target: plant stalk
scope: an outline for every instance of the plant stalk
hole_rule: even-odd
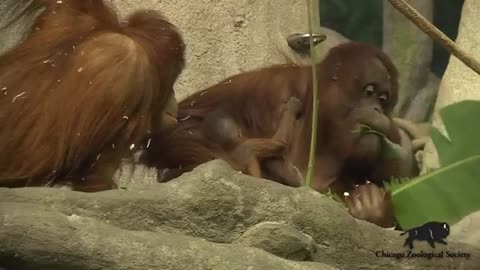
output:
[[[309,35],[310,55],[311,59],[312,81],[313,86],[312,88],[313,94],[312,103],[313,101],[312,120],[312,129],[310,147],[309,158],[307,170],[307,174],[304,185],[310,187],[314,173],[315,158],[317,141],[318,112],[318,80],[317,76],[316,53],[314,49],[313,36],[313,22],[314,16],[312,13],[314,9],[310,6],[313,4],[311,0],[307,0],[308,21]]]

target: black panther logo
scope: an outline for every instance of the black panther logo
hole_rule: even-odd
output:
[[[427,241],[433,249],[435,246],[435,242],[447,245],[444,239],[449,235],[450,231],[450,227],[447,223],[443,222],[428,222],[421,226],[413,228],[402,233],[401,235],[408,233],[408,237],[407,237],[403,246],[408,245],[410,249],[413,249],[413,240],[423,241]]]

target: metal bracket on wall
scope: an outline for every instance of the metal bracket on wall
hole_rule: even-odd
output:
[[[289,35],[287,38],[287,42],[289,46],[290,47],[295,51],[299,53],[306,54],[310,52],[310,43],[309,45],[310,34],[308,33],[303,34],[301,33],[296,33]],[[313,44],[314,46],[326,40],[327,36],[324,34],[318,34],[314,33],[312,34],[313,40]]]

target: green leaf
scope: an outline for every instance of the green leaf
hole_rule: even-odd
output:
[[[480,209],[480,200],[478,194],[480,187],[480,154],[442,168],[426,175],[421,176],[400,184],[394,182],[389,185],[392,192],[392,198],[397,221],[403,229],[409,229],[423,224],[430,221],[446,222],[452,224],[469,214]]]
[[[391,141],[382,133],[373,129],[366,125],[362,124],[360,125],[359,126],[359,130],[354,131],[354,132],[358,132],[364,134],[374,134],[379,136],[382,140],[382,156],[385,157],[393,159],[400,158],[401,158],[403,150],[401,146],[401,145],[394,143]]]
[[[480,101],[467,100],[456,103],[446,107],[440,111],[440,115],[444,124],[448,136],[444,136],[438,129],[432,129],[431,137],[439,156],[440,165],[445,166],[472,156],[480,154],[480,125],[476,124],[478,120],[477,118],[480,114]]]
[[[441,168],[403,183],[394,181],[386,187],[392,191],[392,198],[397,220],[402,228],[407,229],[418,226],[430,221],[436,221],[454,223],[469,214],[480,209],[480,199],[478,195],[480,188],[480,125],[475,124],[480,113],[480,101],[462,101],[446,107],[440,111],[447,135],[443,135],[438,129],[432,129],[431,136],[439,157]]]

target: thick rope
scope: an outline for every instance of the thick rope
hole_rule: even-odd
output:
[[[389,0],[390,3],[399,11],[411,21],[420,29],[426,34],[436,41],[462,62],[469,67],[478,74],[480,75],[480,62],[479,62],[468,54],[467,52],[461,49],[447,36],[427,20],[411,6],[404,0]]]

